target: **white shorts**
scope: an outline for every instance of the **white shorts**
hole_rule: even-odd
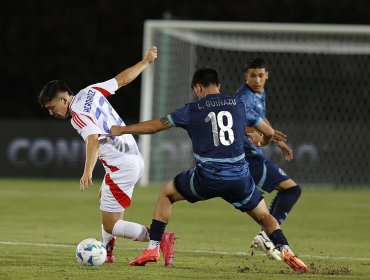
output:
[[[106,161],[102,162],[106,172],[101,188],[100,209],[107,212],[123,212],[130,205],[133,192],[135,185],[142,175],[144,167],[144,162],[140,153],[137,155],[123,155],[123,163],[116,166],[111,165]]]

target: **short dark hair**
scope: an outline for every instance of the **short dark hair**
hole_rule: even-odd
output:
[[[218,85],[219,83],[218,74],[216,70],[209,68],[201,68],[197,70],[196,70],[193,76],[191,83],[191,88],[193,89],[196,84],[199,84],[205,87],[212,85]]]
[[[265,61],[261,58],[256,58],[249,60],[244,67],[243,72],[245,72],[249,69],[254,68],[264,68],[267,72],[267,65]]]
[[[58,80],[52,80],[47,83],[41,91],[38,97],[38,100],[41,106],[41,107],[45,107],[45,103],[50,101],[60,92],[68,92],[69,95],[73,95],[73,93],[66,83],[64,81]]]

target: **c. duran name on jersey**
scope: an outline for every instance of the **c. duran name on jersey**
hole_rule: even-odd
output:
[[[90,112],[93,101],[94,95],[95,95],[95,91],[89,90],[87,94],[86,100],[84,104],[84,112],[90,113],[88,112]]]
[[[209,107],[215,107],[227,105],[236,105],[236,100],[231,98],[229,99],[225,99],[211,100],[207,100],[205,103],[206,106]],[[205,107],[201,107],[198,103],[198,109],[202,109]]]

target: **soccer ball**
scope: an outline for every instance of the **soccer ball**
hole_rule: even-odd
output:
[[[101,265],[105,262],[107,254],[107,252],[103,244],[99,241],[93,238],[87,238],[79,243],[76,249],[75,255],[77,260],[80,265],[97,266]]]

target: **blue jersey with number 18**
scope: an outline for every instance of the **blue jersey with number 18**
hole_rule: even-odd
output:
[[[260,116],[251,109],[246,108],[242,101],[223,94],[211,94],[195,102],[187,104],[167,116],[172,126],[180,127],[186,130],[192,142],[194,156],[197,164],[197,168],[200,173],[213,179],[228,179],[232,180],[249,175],[248,166],[245,160],[244,149],[244,142],[245,128],[251,126],[255,126],[262,120]]]

